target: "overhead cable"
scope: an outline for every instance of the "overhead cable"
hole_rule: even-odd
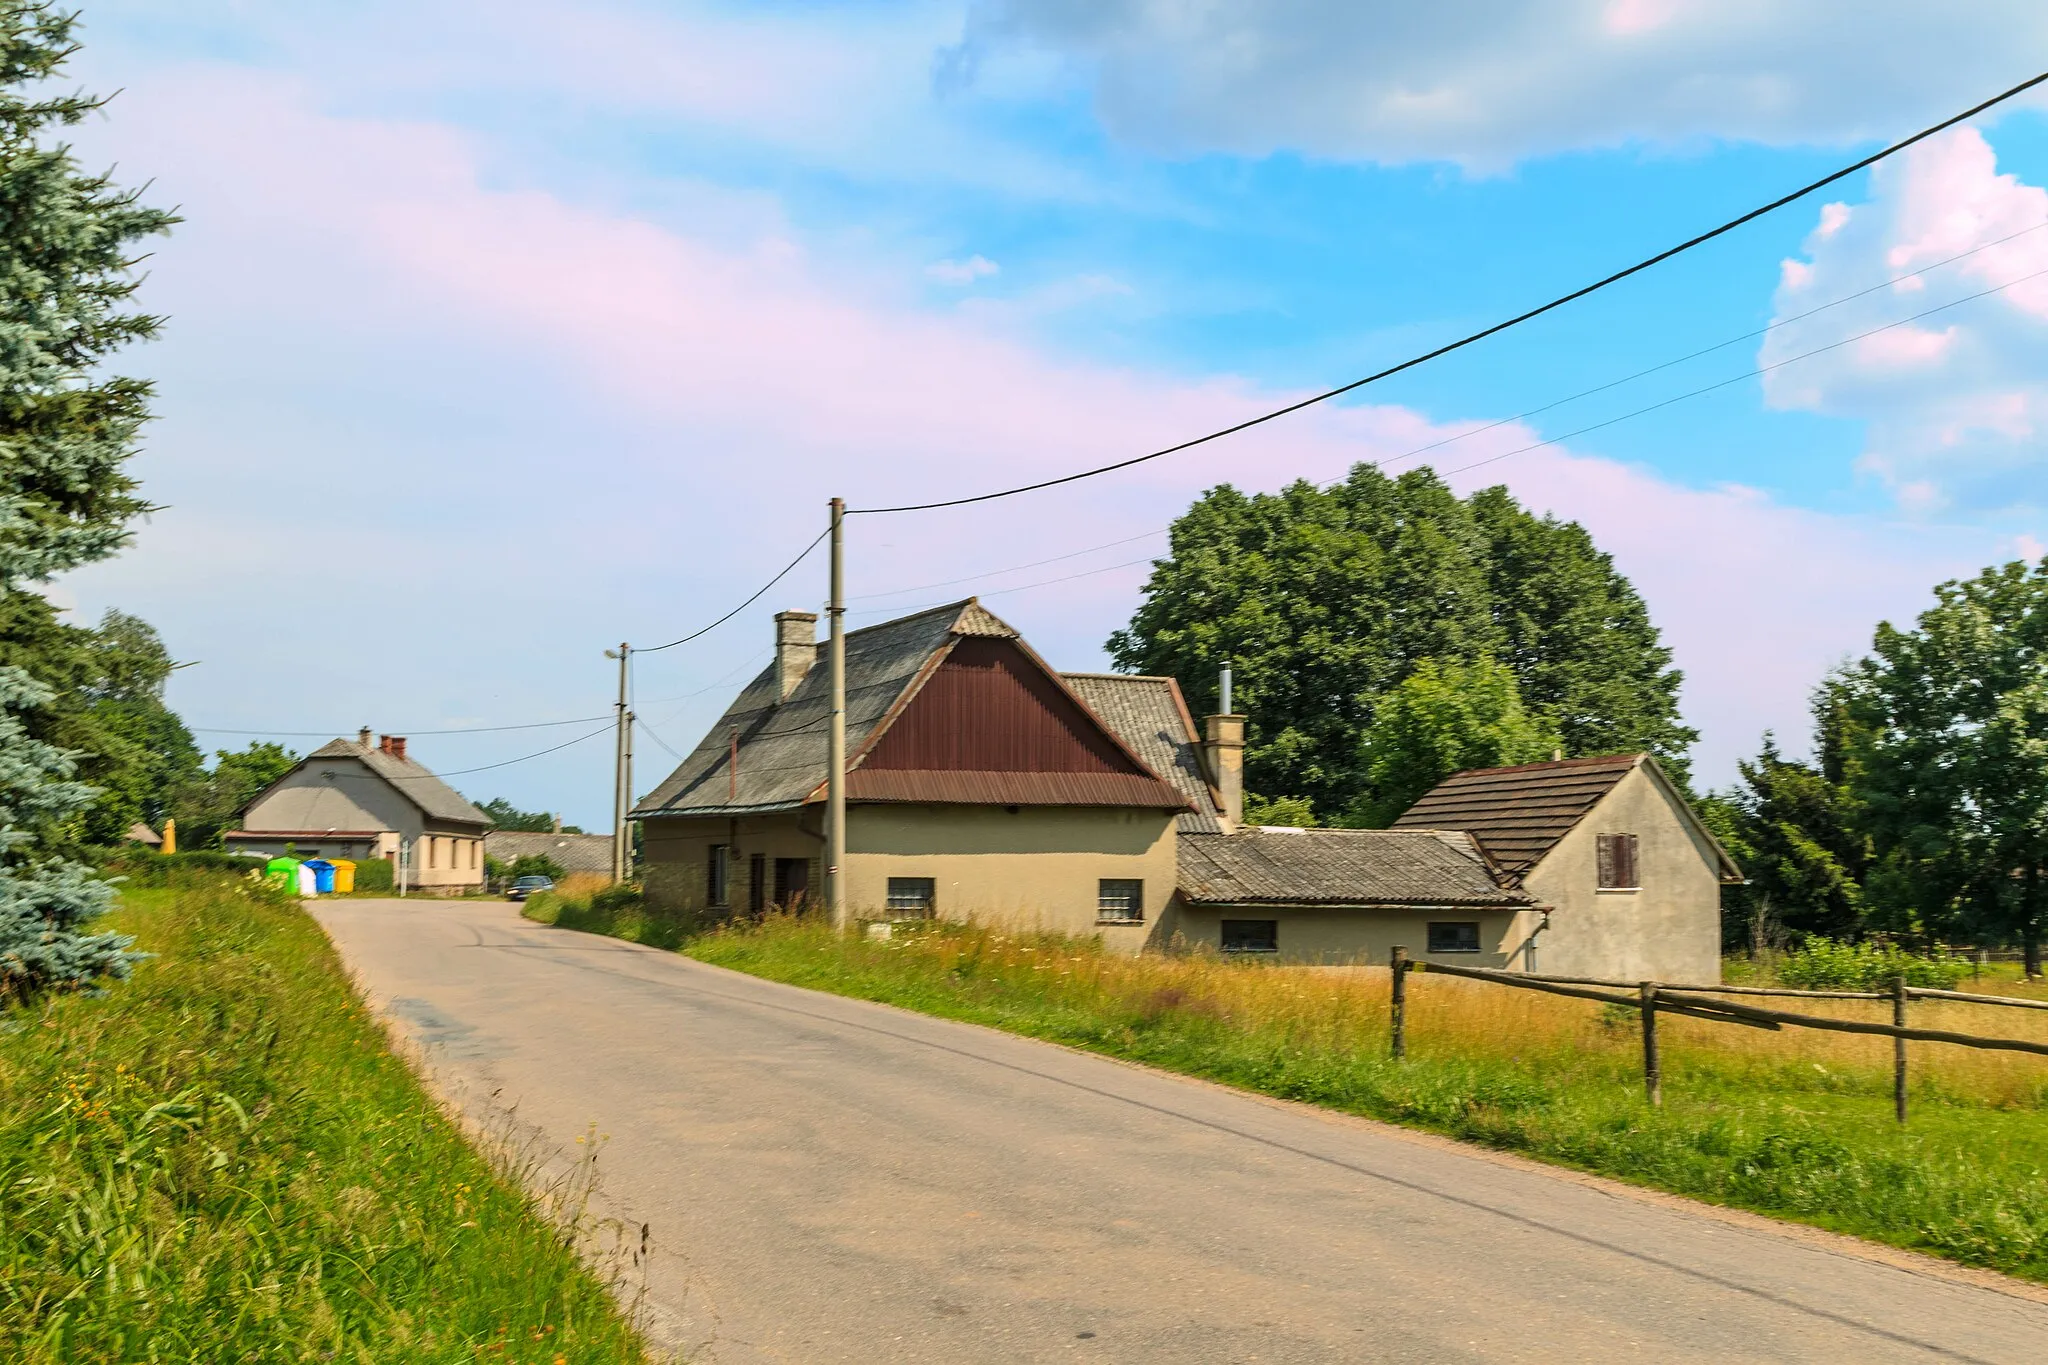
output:
[[[632,652],[639,654],[662,651],[698,639],[737,615],[757,601],[808,557],[830,534],[829,528],[822,532],[779,572],[751,596],[712,622],[692,633],[658,646],[637,648]]]
[[[409,737],[491,733],[589,723],[610,718],[603,716],[495,726],[466,727],[451,729],[408,729],[405,734]],[[332,730],[304,730],[230,729],[192,726],[187,728],[194,733],[252,736],[314,737],[325,735],[331,736],[347,732]]]
[[[996,500],[1099,476],[1180,452],[1256,427],[1396,375],[1508,330],[1599,291],[1711,241],[1877,163],[2048,81],[2045,71],[1986,100],[1726,222],[1595,281],[1490,326],[1366,376],[1203,435],[1148,453],[1058,477],[986,493],[938,501],[873,508],[848,508],[846,515],[879,515],[941,509]]]

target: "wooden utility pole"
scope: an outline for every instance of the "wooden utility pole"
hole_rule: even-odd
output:
[[[1409,963],[1406,946],[1394,946],[1391,953],[1390,1040],[1391,1055],[1396,1061],[1405,1059],[1406,1051],[1405,1026],[1406,984]]]
[[[846,764],[846,704],[843,536],[844,500],[836,497],[829,502],[830,530],[828,674],[829,686],[828,771],[825,874],[828,906],[833,926],[841,930],[850,927],[844,873],[846,826],[845,768]]]
[[[626,815],[630,809],[631,715],[628,709],[628,675],[630,646],[623,641],[616,651],[606,650],[606,657],[619,660],[619,673],[616,711],[614,806],[612,874],[615,882],[624,882],[630,874],[630,864]]]

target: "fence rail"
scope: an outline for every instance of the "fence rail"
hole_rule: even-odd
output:
[[[1890,992],[1805,991],[1781,988],[1687,985],[1534,975],[1410,960],[1404,946],[1392,950],[1391,1054],[1398,1060],[1406,1057],[1407,974],[1426,972],[1593,1001],[1640,1011],[1646,1093],[1651,1105],[1661,1105],[1661,1061],[1656,1022],[1660,1012],[1773,1031],[1789,1027],[1888,1037],[1894,1040],[1894,1105],[1897,1122],[1905,1123],[1907,1111],[1907,1042],[1914,1041],[2048,1056],[2048,1043],[1911,1027],[1907,1021],[1907,1004],[1912,998],[2048,1009],[2048,1002],[1912,987],[1899,978]],[[1891,1024],[1802,1014],[1715,998],[1726,994],[1893,1002]]]

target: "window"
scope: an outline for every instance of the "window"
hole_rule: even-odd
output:
[[[1098,894],[1098,923],[1143,923],[1143,881],[1136,879],[1100,879]]]
[[[427,867],[433,869],[438,867],[439,836],[428,836]]]
[[[730,885],[730,867],[731,847],[725,844],[713,844],[709,849],[706,896],[708,905],[714,907],[725,907],[729,905]]]
[[[887,881],[886,909],[891,917],[898,919],[931,918],[935,912],[935,879],[926,877],[889,877]]]
[[[1277,953],[1277,920],[1222,920],[1221,925],[1221,949],[1227,953]]]
[[[1480,947],[1478,922],[1430,922],[1427,928],[1429,953],[1449,953],[1478,952]]]
[[[1626,833],[1598,834],[1596,838],[1599,890],[1634,890],[1639,888],[1637,835]]]

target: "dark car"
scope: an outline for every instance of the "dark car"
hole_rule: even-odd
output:
[[[507,893],[509,901],[523,901],[534,893],[554,890],[554,881],[545,875],[527,875],[515,879]]]

